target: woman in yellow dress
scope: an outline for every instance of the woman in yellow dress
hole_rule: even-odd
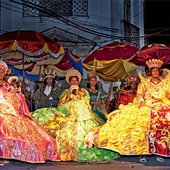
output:
[[[86,137],[86,143],[90,146],[94,145],[100,148],[104,148],[112,150],[117,152],[123,155],[142,155],[153,154],[163,156],[170,156],[170,97],[170,75],[169,70],[162,70],[160,69],[163,63],[161,60],[154,59],[146,62],[146,63],[149,68],[147,74],[141,74],[139,75],[141,82],[138,87],[137,92],[137,98],[134,99],[133,103],[129,103],[128,105],[120,105],[119,109],[114,111],[110,113],[108,117],[108,121],[102,126],[89,133]]]
[[[13,86],[11,82],[14,80],[16,81],[17,77],[13,77],[8,79],[9,83],[4,80],[8,68],[6,63],[0,60],[0,158],[7,159],[14,159],[26,162],[35,163],[42,163],[49,160],[57,161],[61,159],[57,150],[57,146],[54,139],[51,137],[40,127],[36,123],[29,112],[24,96],[16,86]],[[1,161],[1,166],[3,163]]]
[[[59,105],[55,112],[56,116],[53,117],[49,120],[43,124],[42,124],[44,128],[56,138],[56,142],[59,149],[61,160],[66,161],[70,160],[79,161],[100,161],[114,159],[120,157],[117,153],[107,150],[94,147],[93,149],[87,147],[84,141],[86,134],[92,129],[99,126],[98,119],[93,113],[91,109],[90,102],[90,98],[87,90],[78,86],[81,80],[81,74],[76,70],[69,70],[66,75],[66,81],[71,87],[65,90],[64,90],[60,97]]]

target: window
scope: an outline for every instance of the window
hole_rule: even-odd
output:
[[[129,22],[131,21],[131,0],[124,0],[124,19]]]
[[[23,16],[49,16],[52,14],[58,14],[64,16],[87,16],[88,12],[88,0],[26,0],[28,1],[24,3],[23,8]],[[44,10],[41,10],[37,9],[40,7]],[[36,5],[38,8],[33,7]]]

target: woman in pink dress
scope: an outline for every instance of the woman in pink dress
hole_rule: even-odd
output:
[[[58,152],[56,144],[54,139],[47,134],[34,120],[29,112],[25,99],[24,95],[21,93],[17,87],[12,85],[4,80],[8,68],[6,63],[0,60],[0,158],[5,159],[14,159],[26,162],[35,163],[42,163],[48,160],[56,161],[61,159]],[[17,79],[16,76],[8,79],[11,83],[13,79]],[[1,165],[4,163],[1,161]]]

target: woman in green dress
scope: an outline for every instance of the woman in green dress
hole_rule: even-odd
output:
[[[89,71],[89,73],[87,75],[88,82],[87,87],[88,93],[89,91],[90,99],[90,105],[92,106],[92,110],[96,116],[97,116],[100,121],[100,124],[104,124],[107,120],[106,116],[108,111],[107,110],[106,105],[108,97],[108,96],[107,92],[103,90],[101,82],[98,82],[97,80],[97,76],[95,71]]]

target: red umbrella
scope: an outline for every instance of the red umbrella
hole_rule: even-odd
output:
[[[113,43],[106,45],[96,50],[86,58],[83,62],[83,66],[88,70],[90,70],[95,69],[97,73],[103,80],[110,81],[117,81],[115,80],[119,79],[123,80],[124,79],[136,69],[136,66],[128,61],[132,56],[138,49],[137,47],[131,46],[131,45],[118,42],[113,42]]]
[[[130,61],[136,64],[137,65],[141,66],[145,66],[147,64],[145,64],[147,60],[152,59],[159,59],[163,60],[164,64],[165,65],[170,63],[170,45],[160,44],[155,44],[157,43],[153,44],[147,45],[138,50],[132,57]]]
[[[94,60],[94,58],[98,60],[108,60],[119,59],[123,59],[125,60],[130,58],[138,49],[137,47],[131,45],[118,42],[114,42],[112,43],[99,48],[93,52],[93,53],[88,56],[87,57],[83,62],[83,63],[87,63],[93,60]]]
[[[8,52],[13,52],[18,51],[23,54],[29,57],[39,58],[43,54],[49,54],[53,57],[57,58],[61,53],[61,56],[64,52],[61,45],[57,43],[53,40],[35,31],[24,31],[18,30],[20,31],[8,32],[1,35],[0,36],[0,54],[2,54]]]
[[[35,31],[26,31],[18,30],[20,31],[8,32],[1,35],[0,36],[0,57],[9,64],[11,64],[17,68],[18,67],[21,69],[25,70],[34,75],[38,75],[40,72],[40,65],[45,62],[47,64],[58,64],[62,58],[64,54],[64,50],[62,46],[53,40]],[[23,79],[25,76],[24,71],[23,73]],[[36,63],[38,67],[35,67]]]

